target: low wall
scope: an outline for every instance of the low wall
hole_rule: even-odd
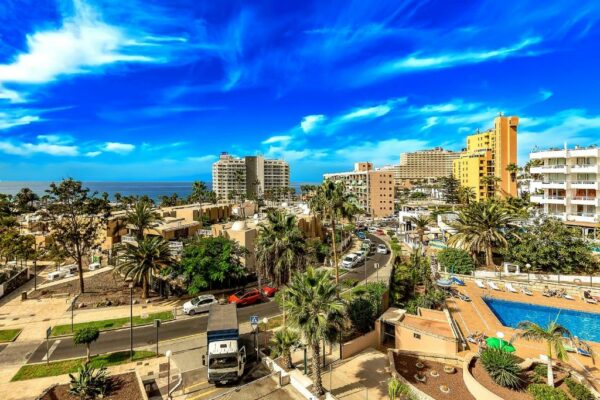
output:
[[[486,388],[477,381],[476,381],[470,371],[470,366],[472,362],[476,355],[472,353],[465,358],[462,368],[463,368],[463,379],[464,383],[469,391],[476,399],[497,400],[504,400],[504,399],[493,393]]]
[[[361,352],[366,349],[371,347],[375,348],[379,346],[378,339],[378,335],[376,330],[372,331],[348,342],[341,344],[342,350],[342,359],[346,359],[351,357]]]
[[[434,353],[418,351],[414,351],[402,350],[401,353],[404,355],[415,357],[421,359],[425,361],[430,361],[450,365],[461,368],[463,367],[464,359],[458,356],[451,356]],[[399,353],[401,351],[394,350],[395,353]]]

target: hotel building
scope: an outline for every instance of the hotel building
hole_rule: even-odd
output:
[[[517,190],[516,175],[507,170],[508,164],[517,164],[517,129],[519,118],[515,116],[508,117],[500,116],[494,119],[494,127],[484,132],[479,132],[467,137],[467,146],[458,159],[453,160],[453,176],[460,181],[461,186],[470,187],[474,189],[477,200],[493,197],[497,193],[503,196],[517,196]],[[496,177],[496,182],[491,181],[487,176]]]
[[[373,217],[385,217],[394,214],[394,172],[391,170],[374,170],[372,163],[366,162],[355,163],[354,171],[348,172],[324,174],[324,180],[340,181],[344,182],[347,190],[356,197],[358,203],[367,214]]]
[[[530,167],[530,173],[532,177],[530,201],[543,207],[544,213],[561,219],[570,225],[592,228],[596,227],[600,219],[600,148],[595,147],[583,148],[577,147],[573,149],[553,149],[533,152],[529,155],[531,160],[539,160],[540,165]]]
[[[403,153],[400,156],[400,163],[396,168],[395,180],[397,185],[403,180],[425,179],[447,177],[451,176],[453,172],[453,161],[459,157],[461,153],[445,150],[441,147],[437,147],[432,149],[413,152]]]
[[[234,157],[226,153],[222,153],[219,160],[212,164],[212,180],[213,190],[221,199],[227,199],[232,194],[243,194],[247,197],[256,197],[261,196],[267,191],[271,191],[277,188],[288,188],[290,184],[290,171],[289,164],[283,160],[267,159],[261,156],[247,156],[243,158]]]

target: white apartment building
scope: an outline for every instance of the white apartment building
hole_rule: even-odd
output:
[[[397,166],[395,178],[398,184],[401,180],[410,179],[422,179],[448,177],[452,175],[453,171],[453,161],[460,157],[460,153],[446,150],[440,147],[437,147],[432,149],[413,152],[402,153],[400,156],[400,164]]]
[[[570,225],[593,229],[600,220],[600,197],[599,193],[600,179],[600,148],[594,147],[568,149],[565,145],[565,149],[553,149],[531,152],[530,160],[539,160],[540,166],[531,166],[530,171],[532,178],[530,185],[531,202],[539,204],[543,207],[544,213],[561,219]]]
[[[234,157],[227,153],[222,153],[218,161],[214,162],[212,168],[212,187],[217,196],[223,199],[227,199],[234,195],[238,195],[242,194],[247,197],[258,197],[263,196],[265,192],[272,191],[277,188],[289,188],[290,182],[290,171],[289,164],[283,160],[267,159],[261,156],[247,156],[242,158]]]

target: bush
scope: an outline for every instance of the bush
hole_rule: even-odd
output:
[[[594,400],[594,397],[590,390],[584,385],[570,378],[566,378],[565,382],[568,388],[570,395],[576,400]]]
[[[103,398],[109,388],[109,382],[110,384],[105,366],[97,370],[87,363],[80,366],[78,372],[78,376],[69,373],[70,381],[70,386],[69,393],[73,395],[77,396],[81,399],[90,399]]]
[[[340,284],[341,282],[342,287],[349,288],[355,287],[360,281],[360,280],[353,278],[346,278],[348,279],[341,280]]]
[[[546,383],[547,379],[547,365],[543,364],[537,364],[534,368],[533,372],[532,381],[535,383]]]
[[[501,350],[497,349],[488,348],[481,353],[480,360],[485,370],[495,382],[501,386],[513,389],[518,388],[522,382],[520,375],[521,371],[518,365],[516,358],[511,354]]]
[[[531,384],[528,388],[529,393],[533,394],[534,400],[569,400],[569,399],[565,392],[555,388],[549,386],[545,384]]]
[[[453,248],[445,248],[438,253],[437,256],[439,262],[442,267],[446,268],[448,272],[460,274],[470,274],[474,270],[475,266],[472,257],[464,250]]]
[[[369,299],[362,297],[356,297],[350,301],[347,307],[347,313],[352,325],[356,331],[362,334],[365,334],[369,332],[374,328],[375,314],[375,310],[373,304]]]

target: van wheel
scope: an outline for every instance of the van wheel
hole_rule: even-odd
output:
[[[195,310],[191,309],[193,310],[190,310],[188,314],[191,316],[194,316],[195,314]]]

